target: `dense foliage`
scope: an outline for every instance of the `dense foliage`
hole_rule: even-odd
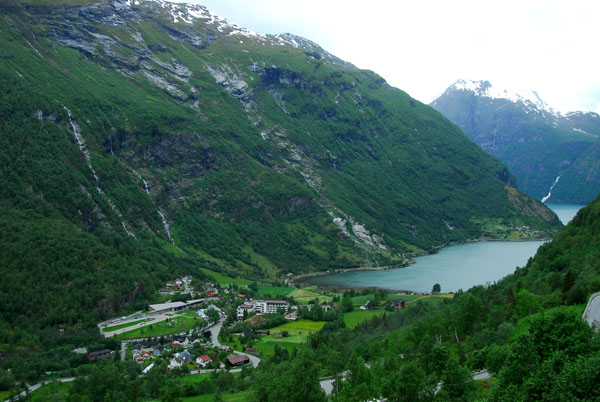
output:
[[[96,330],[96,322],[117,313],[145,308],[165,281],[182,274],[205,277],[202,268],[255,279],[273,279],[280,274],[363,265],[405,262],[405,253],[422,252],[436,246],[486,235],[490,224],[501,238],[512,226],[528,225],[549,234],[560,226],[556,217],[543,205],[506,185],[511,176],[503,165],[470,142],[459,129],[431,109],[388,85],[377,75],[341,62],[314,45],[315,53],[267,39],[231,35],[200,19],[191,24],[173,21],[167,5],[151,2],[129,7],[123,2],[78,0],[62,2],[17,0],[0,4],[0,172],[0,367],[12,368],[15,381],[32,381],[47,372],[75,370],[84,360],[67,351],[80,346],[107,346]],[[82,379],[75,389],[85,395]]]

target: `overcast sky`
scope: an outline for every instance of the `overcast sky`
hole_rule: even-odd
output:
[[[549,105],[562,111],[589,110],[600,112],[600,52],[598,46],[600,38],[600,0],[504,0],[500,1],[478,0],[360,0],[186,0],[207,6],[213,13],[259,33],[292,33],[311,39],[333,54],[362,68],[375,71],[392,85],[402,89],[418,100],[428,103],[459,78],[484,79],[501,88],[536,90]]]

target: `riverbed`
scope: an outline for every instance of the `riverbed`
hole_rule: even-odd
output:
[[[308,278],[304,283],[327,286],[352,287],[376,287],[397,290],[407,290],[419,292],[431,291],[434,284],[439,282],[442,292],[455,292],[461,289],[465,290],[473,286],[486,284],[499,280],[505,276],[514,272],[516,267],[522,267],[544,242],[540,241],[510,242],[492,241],[455,245],[444,248],[439,253],[415,258],[415,263],[405,268],[386,270],[355,271]],[[556,213],[564,224],[571,220],[582,205],[547,204]]]

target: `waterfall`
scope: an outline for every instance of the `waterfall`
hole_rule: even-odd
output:
[[[65,106],[63,104],[63,108],[67,111],[68,115],[69,123],[73,131],[75,139],[87,162],[88,167],[91,171],[95,180],[96,184],[96,188],[99,194],[104,194],[102,190],[99,185],[99,179],[95,171],[91,165],[91,156],[84,139],[80,132],[79,127],[76,122],[74,122],[71,115],[71,111]],[[112,210],[114,211],[121,220],[122,226],[127,234],[137,240],[135,234],[128,229],[123,220],[122,214],[117,210],[115,206],[108,197],[105,197]]]
[[[143,182],[144,189],[148,196],[149,195],[150,195],[147,182],[146,181],[138,172],[133,169],[131,169],[131,170],[137,178]]]
[[[552,191],[558,182],[562,175],[558,175],[555,180],[551,186],[548,193],[541,201],[544,203],[551,197],[552,193]]]
[[[171,241],[173,245],[175,244],[170,231],[170,224],[169,224],[165,214],[159,209],[158,208],[157,212],[159,215],[166,233],[170,241]],[[150,194],[147,181],[136,171],[134,169],[130,168],[133,173],[138,179],[138,180],[142,181],[145,192],[150,196],[152,194]]]
[[[157,211],[160,216],[165,230],[169,239],[172,243],[174,245],[175,243],[171,235],[170,230],[170,226],[163,212],[159,209]]]

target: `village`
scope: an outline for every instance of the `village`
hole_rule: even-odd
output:
[[[166,365],[167,370],[190,374],[219,370],[238,370],[244,366],[256,367],[262,358],[268,358],[279,348],[291,352],[313,334],[319,331],[325,323],[342,316],[349,327],[358,325],[365,320],[382,315],[387,311],[406,308],[407,302],[431,296],[431,293],[391,293],[379,290],[319,290],[314,287],[300,288],[280,286],[260,285],[246,280],[217,276],[221,281],[195,281],[190,274],[168,281],[159,291],[158,300],[163,302],[148,305],[147,310],[108,320],[98,324],[98,328],[104,337],[121,341],[120,355],[109,349],[94,351],[87,354],[91,363],[110,358],[133,361],[141,365],[143,375],[157,365]]]

